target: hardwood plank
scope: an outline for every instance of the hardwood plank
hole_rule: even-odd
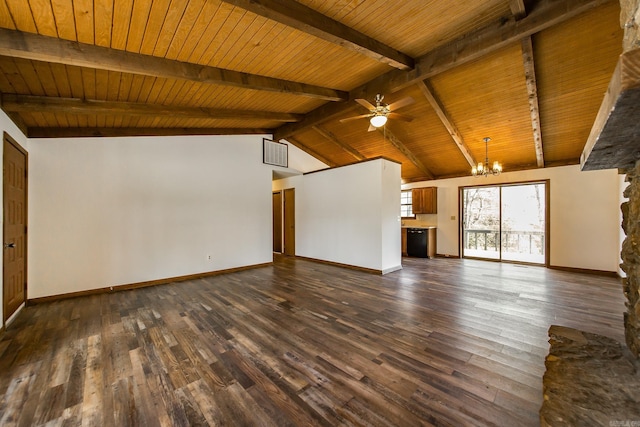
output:
[[[537,426],[549,325],[577,323],[584,330],[597,330],[623,342],[624,299],[617,279],[549,269],[460,259],[403,259],[403,270],[383,276],[287,257],[277,257],[273,265],[208,278],[29,305],[0,337],[0,424],[98,425],[264,425],[271,426],[318,425],[368,426],[372,425]]]

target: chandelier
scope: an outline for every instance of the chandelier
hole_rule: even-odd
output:
[[[477,177],[478,176],[484,176],[486,177],[490,174],[495,175],[499,175],[502,171],[502,165],[498,161],[494,161],[492,168],[489,168],[488,147],[488,142],[492,139],[488,137],[484,137],[485,147],[485,159],[484,163],[480,162],[472,168],[472,175]]]

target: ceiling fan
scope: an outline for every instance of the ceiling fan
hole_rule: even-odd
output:
[[[369,113],[339,120],[341,123],[363,118],[370,118],[370,125],[368,131],[371,131],[386,124],[388,118],[398,119],[409,122],[409,121],[413,120],[411,117],[397,113],[394,111],[415,102],[412,97],[407,97],[399,100],[391,104],[384,104],[383,102],[384,96],[378,93],[375,98],[376,106],[373,105],[365,99],[356,99],[354,100],[370,111]]]

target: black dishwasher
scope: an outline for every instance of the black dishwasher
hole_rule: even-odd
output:
[[[427,240],[428,230],[419,228],[407,228],[407,252],[408,256],[414,257],[418,257],[427,258],[428,251],[427,250]]]

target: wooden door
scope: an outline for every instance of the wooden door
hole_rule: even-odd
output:
[[[282,191],[277,192],[273,192],[273,198],[272,202],[273,208],[273,252],[282,253]]]
[[[284,255],[295,256],[295,189],[286,189],[284,192]]]
[[[5,133],[4,137],[3,178],[3,205],[4,213],[3,236],[3,323],[26,301],[26,291],[27,217],[27,152]]]

